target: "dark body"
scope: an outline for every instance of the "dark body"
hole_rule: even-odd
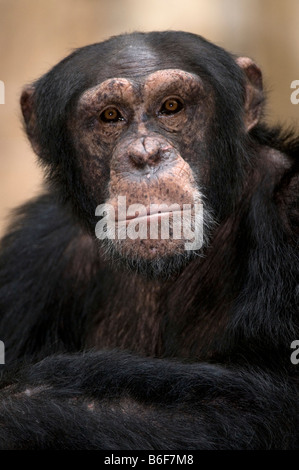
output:
[[[298,410],[298,369],[290,362],[290,343],[298,337],[298,136],[265,126],[262,120],[263,96],[260,69],[248,58],[236,58],[198,36],[177,32],[129,34],[77,50],[34,84],[24,90],[21,103],[27,134],[46,171],[46,193],[20,209],[2,243],[0,263],[0,339],[5,342],[6,356],[0,395],[0,447],[4,449],[299,449]],[[187,202],[202,199],[208,215],[205,221],[208,236],[199,252],[186,255],[178,241],[149,243],[134,241],[104,245],[95,236],[95,206],[108,200],[113,205],[118,194],[126,195],[131,203],[168,202],[168,196]]]

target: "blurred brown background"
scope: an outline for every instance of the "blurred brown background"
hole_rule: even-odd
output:
[[[298,121],[299,105],[292,105],[290,101],[290,83],[299,78],[299,0],[73,0],[0,0],[0,37],[1,59],[0,78],[5,84],[5,103],[0,106],[0,234],[6,225],[8,210],[38,193],[41,183],[41,173],[36,164],[35,157],[22,131],[19,107],[19,96],[23,85],[37,78],[74,48],[105,39],[111,35],[138,30],[148,31],[153,30],[178,29],[197,33],[235,53],[252,57],[262,67],[266,88],[269,94],[268,117],[269,122],[281,121],[291,125]]]

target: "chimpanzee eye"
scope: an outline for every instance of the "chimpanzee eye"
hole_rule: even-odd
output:
[[[100,119],[104,122],[109,123],[111,123],[124,120],[124,118],[121,114],[117,108],[111,106],[111,107],[106,108],[100,115]]]
[[[177,98],[173,97],[170,97],[164,102],[159,112],[159,114],[168,115],[174,114],[179,112],[183,108],[183,104],[182,101]]]

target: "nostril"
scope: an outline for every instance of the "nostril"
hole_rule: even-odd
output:
[[[157,164],[161,160],[160,151],[153,153],[131,153],[130,152],[129,157],[130,161],[134,164],[134,166],[141,168],[143,168],[146,166],[153,166]]]
[[[149,154],[148,162],[151,163],[155,163],[161,160],[161,152],[159,149],[158,151],[150,155]]]
[[[129,158],[134,165],[138,167],[143,167],[148,163],[148,159],[146,153],[136,152],[132,152],[129,154]]]

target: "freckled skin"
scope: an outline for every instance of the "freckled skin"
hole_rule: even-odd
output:
[[[75,140],[75,144],[83,179],[93,198],[96,206],[105,202],[113,205],[117,210],[117,196],[127,196],[127,205],[139,203],[147,207],[151,204],[192,204],[199,202],[198,179],[204,184],[205,174],[195,176],[191,167],[198,167],[198,147],[205,148],[205,136],[211,114],[212,97],[199,78],[191,73],[176,69],[170,69],[154,72],[137,80],[122,78],[109,79],[84,92],[79,100],[76,112],[70,124]],[[123,255],[130,256],[134,253],[145,259],[159,258],[184,251],[184,240],[149,240],[131,240],[129,238],[116,245],[116,250],[120,250]],[[162,105],[170,98],[175,98],[183,108],[178,111],[170,114],[161,114]],[[116,109],[122,120],[104,122],[102,118],[104,111],[110,108]]]

